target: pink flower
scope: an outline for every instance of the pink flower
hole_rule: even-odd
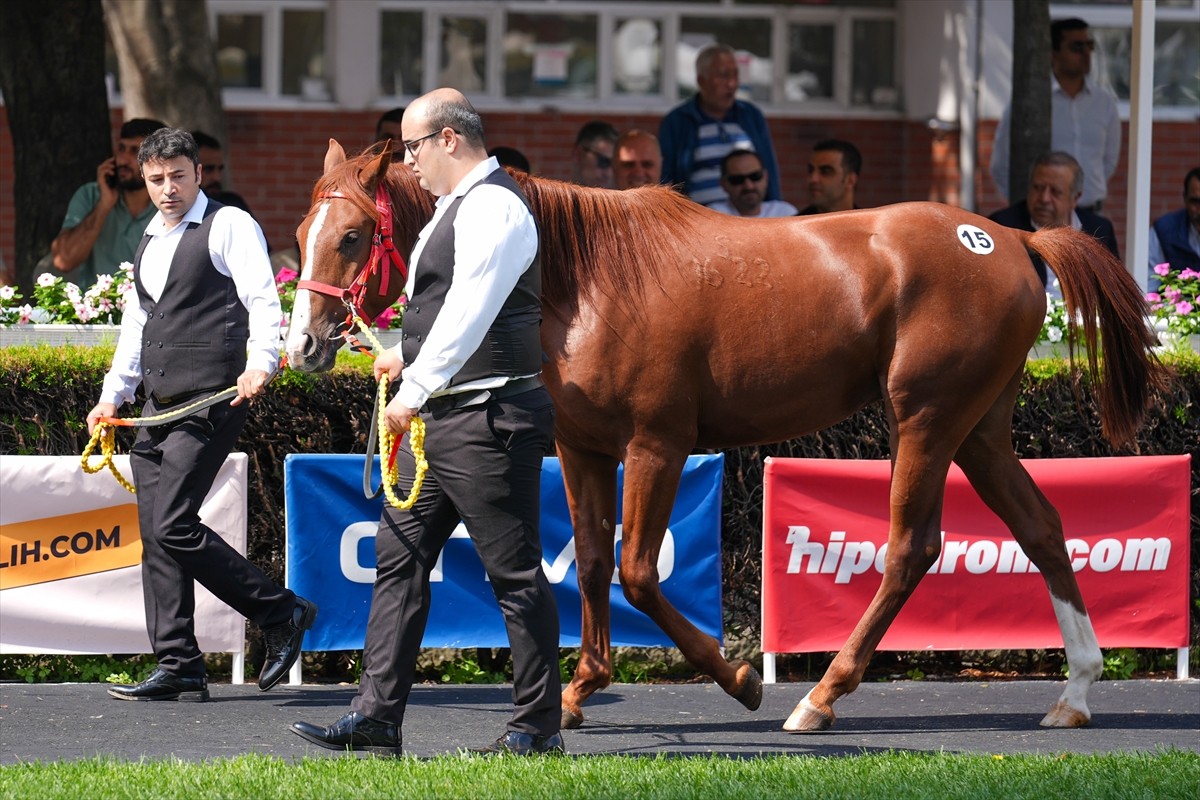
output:
[[[275,279],[277,284],[289,283],[295,280],[299,277],[298,273],[290,268],[284,267],[277,274]]]
[[[1193,311],[1194,307],[1190,302],[1184,301],[1177,303],[1175,307],[1176,313],[1182,316],[1187,316]]]
[[[1161,300],[1161,296],[1156,292],[1150,292],[1145,294],[1145,299],[1147,302],[1156,303]]]
[[[1200,272],[1187,268],[1179,273],[1178,277],[1181,279],[1185,279],[1200,278]]]
[[[383,330],[385,330],[389,328],[391,320],[397,314],[393,308],[389,307],[379,314],[374,323],[376,328]]]
[[[1158,275],[1162,276],[1166,276],[1170,271],[1170,263],[1161,263],[1154,266],[1153,271]]]

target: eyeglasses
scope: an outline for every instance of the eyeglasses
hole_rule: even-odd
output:
[[[724,180],[728,181],[731,185],[738,186],[742,185],[745,181],[757,182],[763,179],[764,173],[761,169],[755,172],[744,174],[732,174],[724,176]]]
[[[595,157],[596,165],[599,169],[608,169],[612,167],[613,161],[612,157],[604,154],[591,147],[584,145],[579,145],[584,151],[590,153]]]
[[[420,148],[421,143],[426,140],[438,135],[442,132],[443,128],[430,133],[426,135],[410,141],[403,141],[402,143],[409,154],[415,159]]]
[[[1078,54],[1090,53],[1095,50],[1096,42],[1093,40],[1071,42],[1068,46],[1068,49],[1072,52]]]

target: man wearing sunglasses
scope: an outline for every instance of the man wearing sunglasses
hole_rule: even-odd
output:
[[[761,159],[755,152],[747,150],[734,150],[721,161],[721,185],[728,195],[728,200],[715,202],[709,208],[730,215],[757,218],[765,218],[794,216],[798,211],[792,204],[779,200],[765,200],[768,179]]]
[[[1051,26],[1052,87],[1051,92],[1051,150],[1070,153],[1080,163],[1084,174],[1084,187],[1079,202],[1080,208],[1099,214],[1107,194],[1107,184],[1116,169],[1121,147],[1121,124],[1116,102],[1112,93],[1088,79],[1095,42],[1085,21],[1077,18],[1054,21]],[[990,172],[1000,192],[1008,198],[1011,103],[1003,113],[996,130]]]
[[[592,120],[584,125],[578,132],[572,154],[572,182],[579,185],[603,188],[614,188],[613,162],[615,146],[619,135],[617,129],[610,123],[600,120]]]

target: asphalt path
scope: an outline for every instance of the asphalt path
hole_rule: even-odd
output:
[[[1088,728],[1069,730],[1041,729],[1037,723],[1062,691],[1061,681],[970,682],[899,682],[866,684],[837,703],[838,720],[829,732],[799,735],[782,732],[781,725],[812,683],[767,684],[760,710],[748,712],[712,684],[613,685],[584,705],[586,720],[582,728],[564,733],[569,754],[674,755],[718,754],[733,757],[779,754],[837,756],[884,751],[1014,754],[1098,753],[1176,748],[1200,753],[1200,681],[1129,681],[1096,683],[1088,697],[1094,720]],[[294,720],[328,725],[346,712],[356,687],[323,685],[281,686],[265,694],[252,685],[212,684],[209,703],[129,702],[109,698],[100,684],[28,684],[0,683],[0,764],[86,759],[101,755],[127,760],[175,758],[191,762],[257,752],[291,760],[307,757],[347,757],[308,743],[288,730]],[[426,758],[486,743],[502,733],[510,711],[511,685],[419,685],[412,692],[403,731],[406,753]]]

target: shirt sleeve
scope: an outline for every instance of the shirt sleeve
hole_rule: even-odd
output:
[[[99,198],[99,191],[97,183],[93,181],[82,185],[75,192],[70,199],[61,229],[68,230],[77,227],[95,207]]]
[[[1152,225],[1149,232],[1148,249],[1148,269],[1150,275],[1154,275],[1154,267],[1165,261],[1160,241],[1155,228]]]
[[[217,270],[233,279],[239,298],[249,314],[249,339],[247,345],[247,367],[273,374],[279,365],[280,333],[282,311],[264,236],[258,224],[248,213],[231,206],[218,209],[209,240],[210,255]]]
[[[100,396],[100,402],[111,403],[118,407],[127,402],[131,402],[141,381],[141,344],[142,332],[146,319],[145,311],[141,309],[137,291],[133,289],[126,294],[126,306],[123,311],[121,328],[112,364],[103,381]]]
[[[1106,92],[1108,100],[1108,117],[1103,159],[1104,176],[1106,182],[1111,179],[1116,170],[1120,153],[1122,134],[1120,115],[1116,103],[1111,94]]]
[[[537,229],[529,210],[515,193],[502,187],[487,184],[473,188],[464,198],[454,219],[455,246],[452,281],[441,308],[416,360],[405,368],[397,397],[405,407],[419,409],[435,391],[444,388],[478,347],[522,275],[532,264],[537,252]]]
[[[996,128],[990,164],[990,171],[993,181],[1001,195],[1008,201],[1008,192],[1009,152],[1010,148],[1009,139],[1009,133],[1011,105],[1004,109]]]

